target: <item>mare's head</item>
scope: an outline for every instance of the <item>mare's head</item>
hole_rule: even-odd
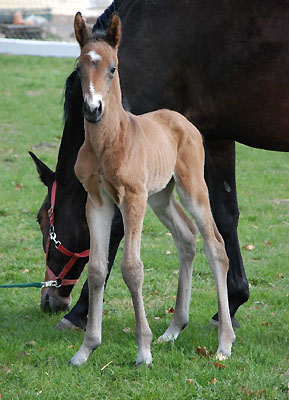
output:
[[[96,123],[102,120],[105,110],[105,106],[110,95],[110,88],[118,65],[117,52],[121,36],[121,24],[118,15],[114,14],[113,15],[109,26],[107,32],[98,32],[93,35],[90,34],[82,17],[81,13],[78,12],[75,17],[74,24],[75,35],[81,49],[81,53],[79,59],[77,67],[81,81],[84,103],[83,107],[84,117],[89,123]]]
[[[64,247],[74,253],[80,253],[89,248],[89,234],[85,216],[86,193],[74,175],[73,170],[73,166],[71,166],[71,177],[68,179],[64,173],[60,179],[59,174],[52,171],[32,153],[30,154],[35,164],[40,178],[48,190],[48,192],[38,212],[37,218],[42,234],[42,241],[48,267],[57,278],[60,274],[71,258],[57,250],[54,242],[47,239],[50,237],[51,223],[49,212],[51,207],[52,189],[54,181],[57,180],[57,185],[54,209],[54,219],[53,223],[56,236],[56,240],[61,242]],[[54,287],[41,289],[41,307],[43,311],[55,311],[68,310],[71,303],[71,292],[74,285],[69,284],[58,288]],[[66,274],[65,279],[74,280],[78,279],[88,259],[88,257],[77,259],[70,271]],[[54,280],[46,271],[44,281]]]

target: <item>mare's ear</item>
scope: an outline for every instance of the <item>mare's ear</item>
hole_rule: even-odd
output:
[[[29,152],[29,153],[33,160],[36,166],[37,171],[41,180],[44,184],[44,185],[48,187],[53,185],[52,184],[55,178],[55,173],[48,168],[41,160],[39,160],[35,154],[31,152]]]
[[[120,43],[121,37],[121,22],[119,17],[115,12],[112,16],[112,18],[105,37],[105,41],[113,47],[118,48]]]
[[[89,36],[89,33],[87,29],[86,25],[81,13],[79,12],[76,13],[74,21],[74,26],[75,36],[81,48],[82,47],[83,47]]]

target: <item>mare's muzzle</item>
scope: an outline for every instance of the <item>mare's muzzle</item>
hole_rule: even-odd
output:
[[[84,117],[87,121],[91,123],[95,123],[99,122],[102,118],[103,114],[103,105],[102,101],[98,101],[97,105],[96,106],[92,108],[90,104],[89,105],[87,101],[84,101],[83,108],[84,113]]]

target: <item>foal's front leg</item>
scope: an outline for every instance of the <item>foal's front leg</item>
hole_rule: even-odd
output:
[[[141,195],[133,193],[127,193],[120,208],[123,215],[125,237],[123,258],[121,264],[122,273],[124,280],[130,291],[132,298],[135,313],[136,325],[135,331],[138,350],[136,364],[151,364],[152,358],[150,349],[152,338],[152,333],[146,318],[142,294],[142,287],[144,275],[143,270],[143,264],[140,258],[140,252],[141,234],[146,205],[147,196],[144,192]]]
[[[103,296],[105,279],[107,274],[107,266],[108,250],[111,226],[111,222],[114,210],[112,201],[104,192],[102,195],[103,204],[99,207],[88,195],[87,208],[87,217],[90,233],[90,255],[88,265],[89,306],[87,327],[85,337],[82,345],[80,349],[69,362],[75,365],[80,365],[86,362],[91,353],[100,345],[101,341],[102,310],[103,306]]]

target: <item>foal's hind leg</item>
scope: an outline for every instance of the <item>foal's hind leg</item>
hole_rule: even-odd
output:
[[[217,289],[219,320],[218,332],[219,344],[217,354],[219,358],[230,356],[232,343],[235,339],[235,335],[232,326],[229,311],[228,303],[227,286],[226,282],[228,267],[228,260],[225,249],[223,240],[217,229],[212,216],[210,208],[207,188],[201,173],[195,170],[197,176],[192,177],[185,182],[183,179],[178,179],[178,172],[176,167],[176,186],[181,202],[195,220],[199,230],[204,240],[204,250],[210,264],[211,269],[213,273]],[[193,186],[193,180],[197,183]],[[193,174],[195,171],[189,171]]]
[[[113,216],[114,208],[112,200],[103,192],[102,199],[102,205],[98,206],[88,195],[87,208],[87,217],[90,233],[90,253],[88,265],[89,306],[87,327],[84,340],[80,349],[73,357],[70,362],[75,365],[80,365],[86,362],[91,353],[100,345],[101,341],[102,310],[103,306],[103,296],[105,279],[107,274],[107,264],[109,240],[110,236],[111,222]]]
[[[152,358],[150,349],[152,338],[152,333],[146,318],[142,294],[142,287],[144,275],[142,262],[140,258],[140,250],[141,234],[147,199],[146,193],[137,194],[130,192],[125,195],[123,202],[120,206],[123,216],[125,236],[124,249],[123,257],[121,263],[122,274],[125,282],[130,291],[132,298],[135,313],[136,327],[135,331],[138,350],[136,364],[151,364]]]
[[[179,274],[178,289],[175,310],[170,326],[158,340],[165,341],[175,340],[178,336],[181,330],[188,324],[189,318],[189,306],[191,294],[192,270],[192,264],[195,253],[195,246],[197,230],[194,224],[185,214],[182,209],[176,201],[173,192],[174,182],[172,182],[162,191],[150,197],[148,202],[150,206],[160,220],[171,232],[178,252],[180,269]]]

